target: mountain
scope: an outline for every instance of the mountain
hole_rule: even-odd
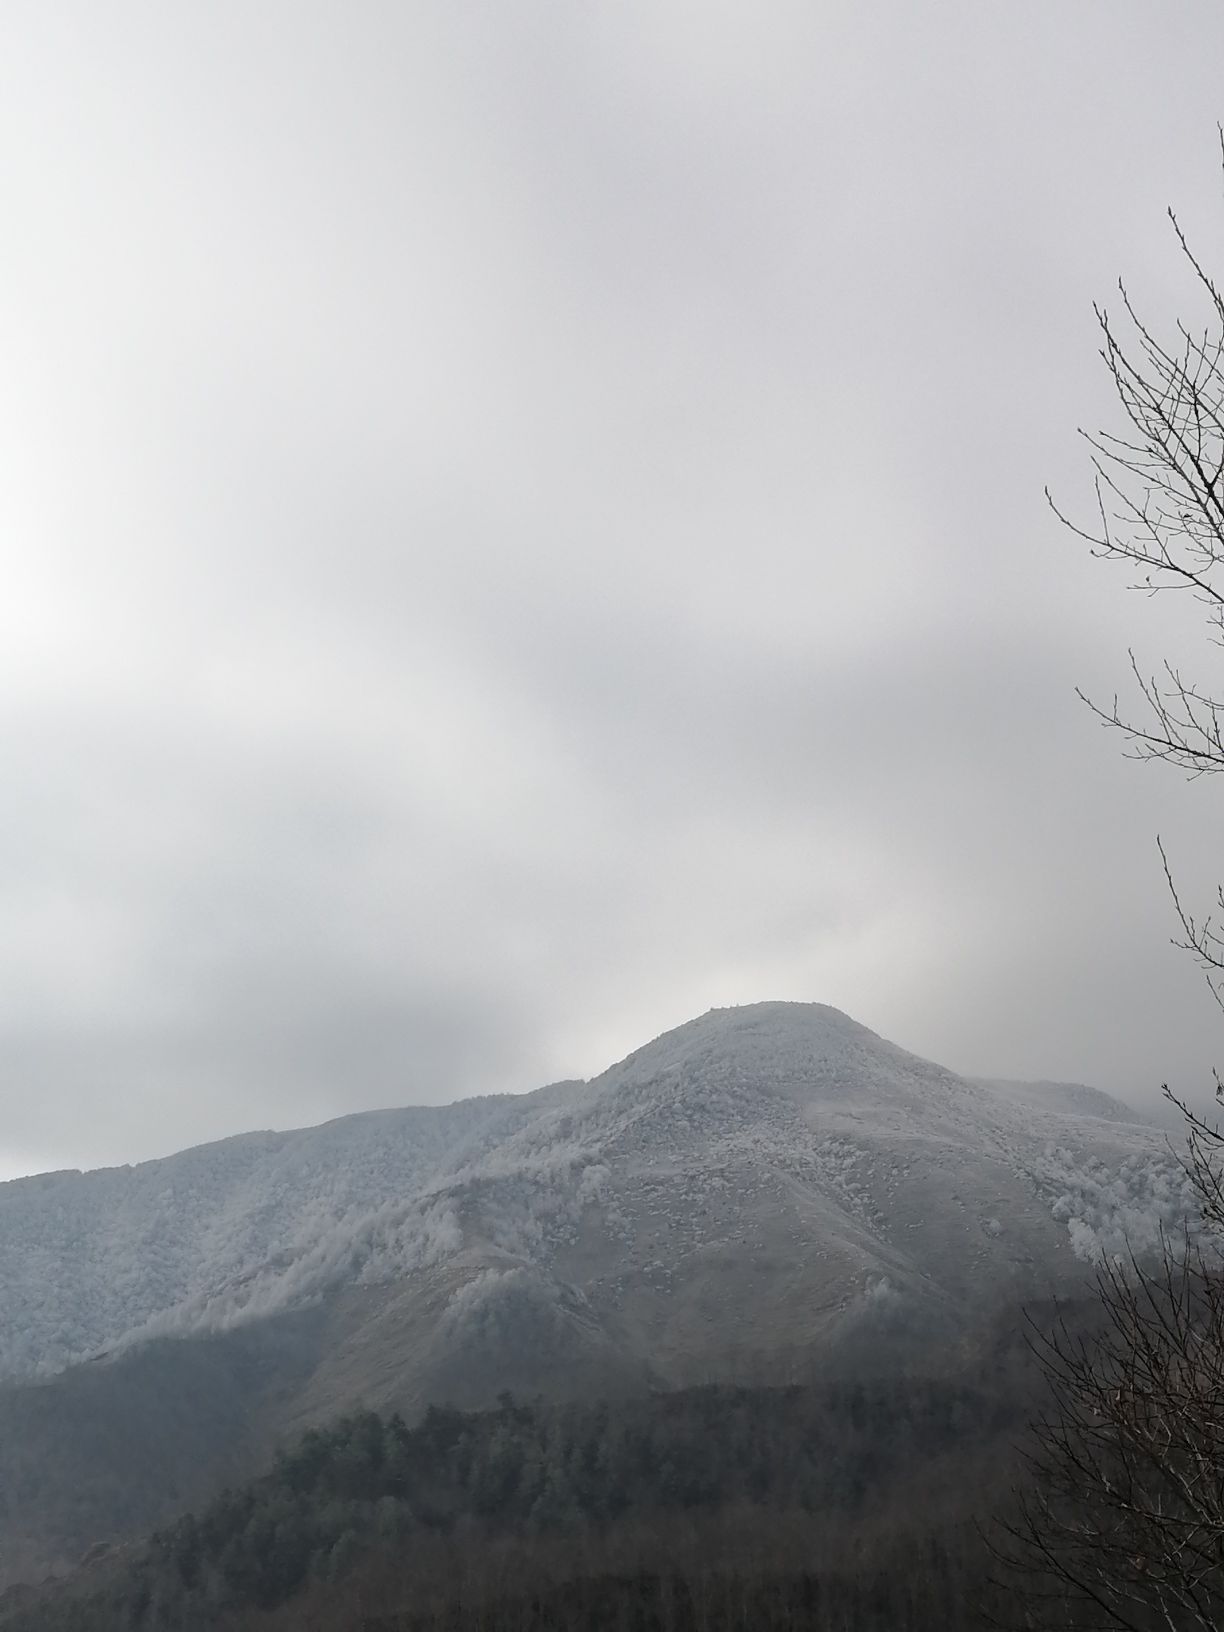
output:
[[[590,1082],[559,1083],[531,1094],[359,1115],[300,1132],[250,1134],[131,1168],[40,1176],[0,1186],[0,1368],[0,1579],[70,1559],[91,1541],[132,1533],[265,1460],[278,1439],[358,1405],[417,1413],[430,1401],[487,1404],[502,1390],[576,1397],[715,1382],[789,1383],[843,1367],[915,1368],[943,1345],[968,1342],[998,1304],[1072,1284],[1095,1254],[1149,1241],[1187,1210],[1182,1173],[1162,1134],[1104,1095],[967,1080],[896,1047],[834,1009],[812,1004],[768,1003],[712,1012],[653,1041]]]

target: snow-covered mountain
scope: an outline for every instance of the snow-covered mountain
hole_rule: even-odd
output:
[[[945,1320],[1008,1289],[1053,1284],[1095,1253],[1146,1240],[1185,1211],[1183,1175],[1164,1135],[1097,1090],[966,1080],[901,1050],[834,1009],[812,1004],[768,1003],[712,1012],[653,1041],[590,1082],[559,1083],[535,1093],[352,1116],[302,1132],[249,1134],[134,1167],[44,1175],[0,1185],[0,1378],[40,1377],[155,1336],[211,1332],[340,1295],[379,1323],[410,1328],[420,1374],[459,1376],[482,1348],[503,1351],[530,1327],[533,1345],[678,1382],[706,1375],[785,1374],[825,1338],[884,1312]]]
[[[1165,1135],[1104,1095],[1076,1087],[968,1081],[897,1048],[833,1008],[770,1003],[712,1012],[655,1040],[592,1081],[443,1106],[357,1115],[305,1131],[246,1135],[131,1168],[40,1176],[0,1186],[0,1564],[0,1586],[69,1564],[96,1542],[139,1534],[261,1468],[279,1440],[358,1405],[415,1413],[432,1401],[487,1404],[501,1391],[571,1397],[712,1381],[785,1382],[870,1366],[894,1372],[955,1363],[1008,1304],[1073,1285],[1096,1254],[1150,1242],[1188,1206],[1182,1171]]]

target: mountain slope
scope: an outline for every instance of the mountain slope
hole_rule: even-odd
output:
[[[1110,1095],[1085,1084],[1044,1081],[1022,1081],[1011,1079],[974,1079],[987,1090],[1019,1104],[1058,1115],[1074,1117],[1091,1117],[1107,1121],[1164,1127],[1164,1118],[1158,1115],[1142,1115]]]

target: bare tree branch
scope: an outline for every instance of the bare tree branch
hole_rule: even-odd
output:
[[[1156,1257],[1142,1262],[1133,1254],[1100,1265],[1095,1328],[1072,1330],[1064,1315],[1050,1331],[1032,1327],[1029,1340],[1049,1382],[1050,1408],[1034,1426],[1027,1455],[1030,1481],[995,1553],[1013,1592],[1018,1626],[1122,1629],[1126,1632],[1215,1632],[1224,1625],[1224,1133],[1164,1087],[1186,1122],[1184,1165],[1195,1207],[1178,1238],[1163,1237]],[[1100,557],[1125,563],[1135,574],[1130,586],[1148,595],[1180,590],[1203,607],[1210,646],[1224,646],[1224,299],[1170,210],[1172,228],[1208,314],[1201,329],[1180,321],[1166,340],[1144,321],[1120,282],[1121,321],[1097,307],[1101,354],[1126,422],[1122,434],[1081,432],[1091,448],[1097,515],[1088,527],[1074,522],[1046,495],[1059,520]],[[1152,674],[1131,655],[1134,711],[1079,695],[1105,727],[1123,732],[1131,757],[1169,762],[1193,777],[1224,772],[1224,694],[1187,677],[1180,664],[1166,659]],[[1181,932],[1175,943],[1197,962],[1217,1003],[1224,1009],[1224,887],[1204,916],[1190,910],[1179,893],[1164,845],[1158,849]]]

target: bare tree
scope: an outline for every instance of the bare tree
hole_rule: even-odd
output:
[[[1050,1384],[1050,1407],[1034,1426],[1027,1458],[1030,1478],[997,1553],[1006,1567],[1020,1626],[1127,1629],[1131,1632],[1214,1632],[1224,1624],[1224,1272],[1219,1247],[1224,1208],[1218,1160],[1224,1135],[1186,1110],[1191,1133],[1186,1164],[1202,1214],[1178,1241],[1167,1240],[1155,1266],[1131,1259],[1104,1263],[1098,1273],[1099,1302],[1090,1329],[1073,1329],[1064,1317],[1050,1331],[1032,1327],[1031,1343]]]
[[[1124,283],[1119,284],[1120,320],[1102,306],[1095,307],[1101,338],[1100,354],[1109,372],[1126,423],[1122,433],[1080,431],[1090,447],[1095,476],[1096,520],[1081,527],[1046,494],[1059,519],[1099,557],[1123,562],[1137,573],[1130,586],[1148,595],[1175,593],[1190,596],[1203,610],[1210,644],[1224,647],[1224,294],[1193,251],[1174,211],[1168,211],[1171,225],[1200,297],[1205,316],[1197,327],[1178,320],[1163,337],[1139,315]],[[1153,672],[1142,668],[1130,653],[1135,692],[1133,710],[1124,710],[1116,693],[1108,707],[1083,697],[1104,724],[1124,734],[1131,757],[1168,761],[1193,777],[1224,772],[1224,696],[1168,658]],[[1161,847],[1161,854],[1183,932],[1182,944],[1203,968],[1217,1002],[1224,1008],[1224,938],[1217,915],[1224,914],[1224,887],[1218,889],[1212,912],[1200,918],[1183,907]],[[1224,128],[1220,129],[1221,158],[1224,165]]]
[[[1175,1631],[1224,1627],[1224,1145],[1224,1134],[1166,1091],[1187,1121],[1186,1165],[1198,1211],[1180,1239],[1166,1239],[1157,1263],[1109,1262],[1100,1269],[1098,1319],[1091,1331],[1033,1331],[1033,1345],[1051,1383],[1052,1406],[1033,1431],[1031,1481],[1004,1544],[1021,1625]],[[1224,646],[1224,299],[1170,211],[1172,227],[1206,310],[1200,327],[1178,321],[1164,338],[1140,316],[1123,284],[1119,320],[1097,307],[1102,352],[1126,421],[1122,434],[1085,432],[1095,473],[1096,519],[1083,528],[1054,506],[1059,518],[1099,556],[1124,562],[1136,573],[1132,586],[1147,594],[1181,592],[1202,607],[1211,646]],[[1132,757],[1167,761],[1193,776],[1224,772],[1224,697],[1170,659],[1150,673],[1132,655],[1133,710],[1084,699],[1106,726],[1124,733]],[[1184,907],[1160,848],[1185,947],[1203,969],[1217,1002],[1224,1008],[1224,886],[1206,917]]]

